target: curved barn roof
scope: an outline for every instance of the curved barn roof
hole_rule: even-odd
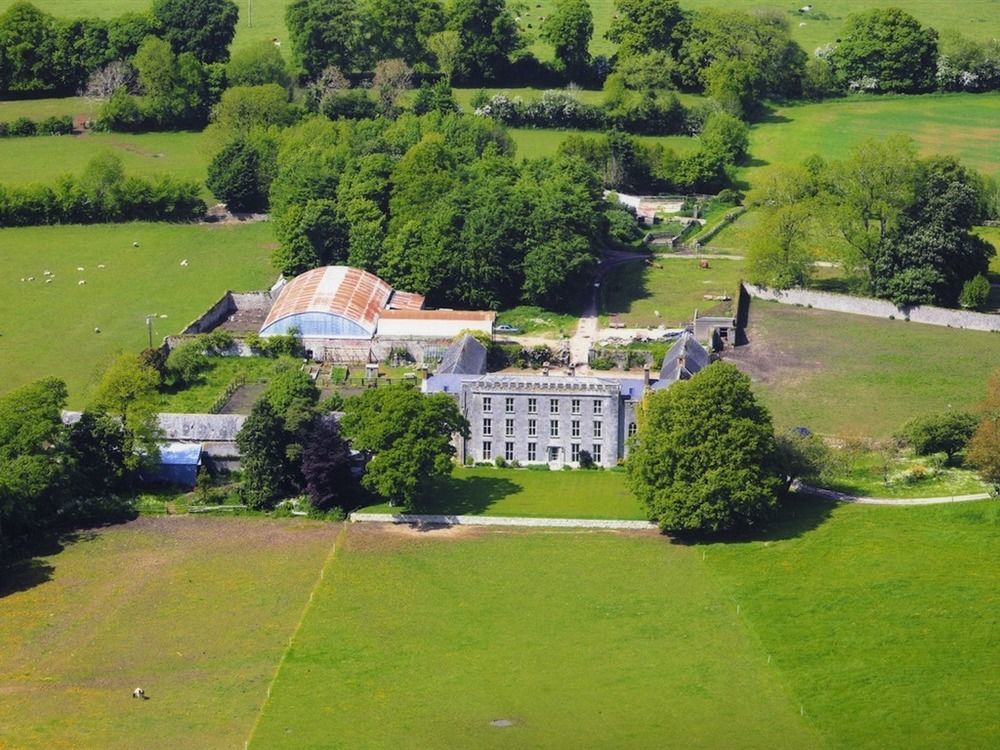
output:
[[[262,334],[283,333],[298,320],[315,320],[317,316],[330,316],[343,320],[345,334],[374,336],[379,315],[386,307],[394,291],[385,281],[363,270],[344,266],[328,266],[310,270],[294,278],[282,288],[261,329]]]

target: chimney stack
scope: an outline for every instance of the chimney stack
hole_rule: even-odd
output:
[[[651,378],[650,366],[648,364],[643,367],[643,376],[644,388],[648,389],[650,388]]]
[[[543,372],[543,376],[548,376],[549,374],[549,367],[550,365],[548,361],[547,361],[543,363],[542,372]]]
[[[568,375],[571,377],[575,376],[575,367],[576,367],[575,363],[570,363],[569,366],[568,371]]]

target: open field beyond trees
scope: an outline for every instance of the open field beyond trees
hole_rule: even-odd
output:
[[[751,375],[756,393],[770,409],[778,428],[805,426],[817,432],[848,436],[889,437],[909,418],[952,410],[971,409],[984,398],[986,379],[1000,364],[1000,335],[817,310],[755,300],[750,306],[749,345],[732,350],[725,356]]]
[[[51,184],[57,177],[67,174],[80,175],[92,158],[109,152],[121,158],[126,175],[142,176],[169,175],[177,178],[196,181],[202,186],[202,197],[208,202],[212,198],[204,184],[211,155],[210,147],[205,144],[202,133],[190,132],[163,132],[142,134],[108,133],[88,133],[78,136],[69,135],[24,137],[0,139],[0,161],[4,166],[0,180],[0,184],[21,185],[31,183]]]
[[[125,525],[82,534],[61,552],[40,557],[4,573],[0,593],[0,748],[241,748],[338,531],[335,525],[296,520],[189,517],[141,518]],[[150,700],[133,701],[131,691],[141,685]]]
[[[242,291],[267,288],[275,279],[269,260],[273,232],[267,223],[239,225],[138,224],[38,227],[0,230],[0,393],[47,376],[56,376],[68,382],[71,406],[83,406],[89,389],[118,350],[139,351],[148,345],[145,316],[154,313],[153,342],[178,332],[220,298],[227,290]],[[53,283],[45,283],[43,273],[47,269],[55,275]],[[179,266],[182,259],[188,259],[188,267]],[[20,281],[34,275],[34,281]]]
[[[741,171],[741,176],[752,188],[769,167],[785,164],[796,164],[814,153],[831,160],[846,158],[850,148],[869,138],[879,139],[894,133],[902,133],[914,138],[922,155],[947,154],[956,156],[970,166],[988,175],[1000,175],[1000,150],[997,145],[1000,134],[1000,93],[983,94],[933,94],[918,96],[869,97],[780,106],[761,122],[751,127],[750,140],[751,165]]]
[[[922,22],[940,31],[953,30],[977,40],[986,40],[1000,35],[1000,25],[991,0],[960,0],[947,4],[926,0],[908,0],[904,8]],[[811,14],[800,15],[796,10],[803,5],[797,1],[767,6],[786,11],[793,36],[810,55],[816,47],[834,41],[848,14],[879,6],[869,0],[828,0],[815,6]],[[282,42],[286,54],[290,54],[291,47],[284,21],[286,0],[260,0],[250,3],[240,0],[240,15],[233,47],[237,48],[258,42],[276,39]],[[58,16],[68,18],[94,15],[107,18],[126,12],[144,11],[151,6],[150,0],[35,0],[37,6]],[[552,0],[537,0],[526,4],[520,25],[523,32],[532,36],[528,41],[530,50],[542,59],[552,59],[552,48],[536,38],[541,19],[551,14],[553,6]],[[594,33],[590,47],[591,54],[612,55],[616,48],[603,37],[610,26],[614,10],[614,0],[590,0],[594,16]],[[718,8],[749,10],[763,6],[761,0],[732,0],[724,4],[716,0],[683,0],[680,5],[687,10]],[[0,11],[9,6],[13,0],[0,0]]]

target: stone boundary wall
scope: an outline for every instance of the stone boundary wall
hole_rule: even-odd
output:
[[[539,527],[602,529],[635,530],[660,532],[656,524],[646,521],[628,520],[514,517],[455,515],[417,514],[362,513],[356,512],[349,515],[349,520],[353,523],[379,523],[440,525],[451,526],[459,525],[476,526]]]
[[[774,301],[784,304],[807,306],[818,309],[848,313],[871,317],[892,318],[933,325],[974,330],[1000,332],[1000,315],[960,310],[955,310],[926,305],[899,307],[885,300],[801,289],[775,290],[743,282],[742,287],[752,298]]]

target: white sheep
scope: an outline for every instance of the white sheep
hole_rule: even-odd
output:
[[[100,269],[104,269],[107,267],[103,264],[99,264],[97,267]]]
[[[180,263],[180,266],[185,267],[189,266],[188,265],[188,261],[187,259],[183,259]]]
[[[86,281],[84,280],[79,280],[78,283],[78,285],[85,285],[86,283]]]
[[[133,241],[132,245],[134,248],[138,248],[139,246],[139,242],[137,241]]]
[[[77,267],[76,271],[81,272],[85,271],[85,268],[83,267]]]

